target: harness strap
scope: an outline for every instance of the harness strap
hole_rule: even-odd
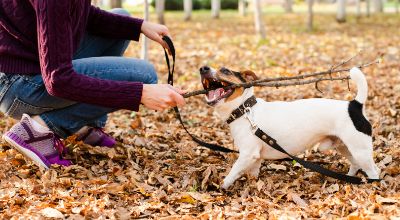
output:
[[[239,118],[245,114],[246,112],[246,108],[250,108],[254,106],[257,102],[255,96],[251,96],[253,97],[248,98],[245,102],[232,112],[230,116],[226,121],[229,125],[231,123],[238,118]]]
[[[215,144],[207,143],[201,140],[190,133],[185,126],[183,121],[179,110],[178,107],[174,107],[174,110],[176,114],[176,116],[182,126],[186,132],[192,139],[192,140],[198,144],[211,150],[229,153],[233,152],[238,153],[237,151],[228,148]],[[163,39],[167,44],[170,50],[172,57],[173,62],[172,65],[172,69],[170,62],[168,54],[165,48],[164,49],[165,57],[168,68],[168,84],[173,85],[173,81],[175,62],[175,48],[171,39],[167,36],[163,36]]]
[[[278,144],[276,140],[271,137],[259,128],[257,128],[256,132],[255,130],[255,135],[270,146],[276,150],[287,155],[294,160],[300,164],[304,167],[317,172],[323,175],[331,177],[340,180],[354,184],[360,184],[362,183],[362,179],[358,177],[346,175],[332,171],[316,164],[302,159],[297,157],[290,154],[283,148]],[[370,183],[376,181],[380,181],[380,179],[367,179],[368,183]]]

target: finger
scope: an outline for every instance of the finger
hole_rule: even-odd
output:
[[[165,31],[160,32],[161,37],[163,44],[162,42],[162,46],[166,49],[167,49],[169,55],[173,55],[172,54],[171,50],[168,45],[163,39],[164,36],[166,36],[170,38],[172,42],[172,39],[168,32],[168,29]]]
[[[166,49],[169,55],[173,55],[171,53],[171,51],[168,45],[162,38],[160,35],[157,35],[157,37],[155,37],[155,41],[159,43],[162,47]]]
[[[184,99],[183,96],[178,93],[175,92],[171,94],[177,106],[184,106],[186,104]]]
[[[172,41],[172,39],[170,35],[169,30],[166,26],[162,26],[164,27],[162,28],[160,34],[164,36],[168,36]]]
[[[172,54],[171,50],[168,45],[163,39],[162,42],[162,46],[167,50],[168,54],[172,56]]]
[[[177,87],[170,86],[170,88],[174,90],[176,92],[180,94],[183,94],[187,92],[187,90],[182,90],[181,88]]]

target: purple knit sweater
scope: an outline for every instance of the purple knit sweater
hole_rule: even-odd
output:
[[[0,0],[0,72],[11,74],[37,74],[41,73],[48,93],[55,96],[79,102],[103,106],[112,108],[138,110],[141,99],[143,84],[139,82],[127,82],[96,79],[73,71],[72,60],[73,54],[77,49],[85,31],[94,34],[110,38],[126,39],[138,41],[141,31],[141,27],[143,20],[109,13],[92,6],[90,0]]]

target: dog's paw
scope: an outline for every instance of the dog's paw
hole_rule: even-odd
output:
[[[222,189],[227,190],[232,184],[232,183],[225,180],[224,180],[221,186]]]

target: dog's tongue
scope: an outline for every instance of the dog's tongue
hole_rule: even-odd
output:
[[[207,95],[207,98],[209,102],[211,102],[219,98],[222,94],[224,90],[223,88],[217,88],[219,89],[209,91]]]

